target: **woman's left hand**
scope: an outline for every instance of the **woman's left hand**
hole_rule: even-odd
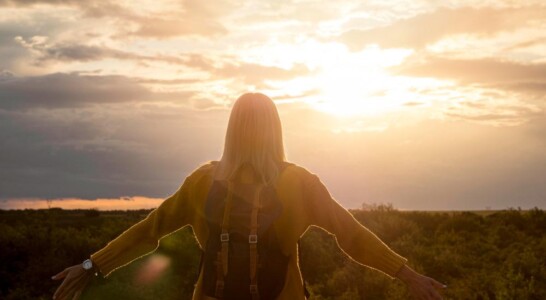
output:
[[[412,269],[405,264],[397,274],[396,277],[403,281],[407,285],[410,292],[415,299],[432,300],[442,299],[440,292],[441,291],[447,288],[447,286],[438,282],[432,278],[420,274]]]
[[[52,277],[53,280],[59,280],[64,278],[63,282],[58,288],[54,294],[53,299],[58,300],[62,300],[66,299],[71,300],[77,300],[89,282],[93,275],[91,271],[84,269],[81,264],[80,264],[69,267],[57,274]]]

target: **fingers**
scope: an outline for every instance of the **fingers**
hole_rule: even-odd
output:
[[[439,289],[443,289],[447,288],[447,286],[431,278],[430,277],[431,283],[435,288]]]
[[[67,285],[71,280],[68,278],[66,278],[57,289],[54,294],[53,297],[53,299],[58,299],[59,296],[64,290]],[[63,275],[64,278],[67,275]],[[55,279],[57,279],[56,277]]]
[[[80,297],[83,291],[91,279],[88,275],[84,280],[80,287],[79,288],[74,294],[74,298],[73,296],[72,300],[78,300]]]
[[[61,300],[66,299],[71,299],[74,293],[79,290],[83,290],[91,278],[91,274],[85,272],[81,273],[74,269],[74,272],[70,272],[66,277],[53,296],[53,299]]]
[[[431,278],[428,278],[428,281],[430,285],[428,289],[428,293],[430,297],[430,299],[433,299],[438,300],[443,298],[437,290],[444,289],[446,286]]]
[[[415,299],[424,300],[442,300],[442,296],[434,289],[426,289],[418,291],[414,294],[415,298]]]
[[[68,278],[64,281],[68,283],[62,288],[57,295],[54,295],[54,299],[58,300],[71,299],[71,298],[76,291],[84,289],[86,282],[86,276],[81,276],[81,275],[77,277]]]
[[[65,269],[57,274],[52,276],[53,281],[54,280],[58,280],[63,278],[68,274],[69,270],[67,267],[66,269]]]
[[[80,298],[82,291],[83,290],[79,290],[75,292],[73,297],[72,300],[78,300]]]
[[[443,298],[439,292],[440,289],[444,290],[445,286],[431,278],[423,276],[416,284],[409,286],[411,294],[414,299],[423,300],[440,300]]]
[[[430,288],[432,289],[428,289],[427,294],[428,297],[425,299],[437,300],[441,300],[442,298],[442,297],[438,292],[436,289]]]

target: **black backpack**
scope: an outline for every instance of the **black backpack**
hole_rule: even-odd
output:
[[[249,184],[215,180],[211,186],[205,207],[205,213],[209,229],[209,237],[202,257],[203,273],[203,291],[205,295],[218,299],[233,300],[274,300],[283,289],[286,276],[289,257],[282,253],[272,224],[282,213],[282,205],[278,198],[273,185],[266,186],[258,184]]]

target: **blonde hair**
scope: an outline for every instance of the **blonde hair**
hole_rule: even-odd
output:
[[[273,101],[265,95],[260,93],[245,93],[237,99],[232,109],[227,129],[223,154],[218,169],[218,177],[222,179],[234,180],[239,172],[246,167],[250,167],[258,181],[264,184],[269,184],[275,180],[279,172],[278,167],[281,162],[285,161],[285,155],[280,118],[276,107]]]

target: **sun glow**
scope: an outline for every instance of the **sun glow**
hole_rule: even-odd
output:
[[[377,116],[396,111],[404,108],[404,103],[415,101],[416,93],[412,91],[423,79],[395,76],[387,72],[388,68],[402,64],[415,50],[400,48],[384,49],[376,45],[371,45],[358,52],[353,52],[346,46],[337,42],[321,42],[311,39],[298,40],[291,44],[273,40],[263,46],[244,51],[243,56],[248,63],[259,63],[274,66],[288,70],[295,65],[304,65],[311,71],[312,75],[281,81],[266,81],[270,90],[263,91],[274,96],[278,94],[284,97],[288,95],[300,95],[292,98],[288,102],[300,101],[306,103],[316,110],[340,117],[369,116]]]
[[[316,78],[320,95],[311,104],[315,109],[340,116],[369,115],[378,115],[396,110],[401,107],[411,96],[409,89],[410,84],[407,79],[394,77],[386,72],[385,68],[399,64],[412,52],[404,49],[384,50],[377,47],[369,47],[358,53],[351,53],[344,47],[333,53],[328,53],[322,58],[321,71]]]

